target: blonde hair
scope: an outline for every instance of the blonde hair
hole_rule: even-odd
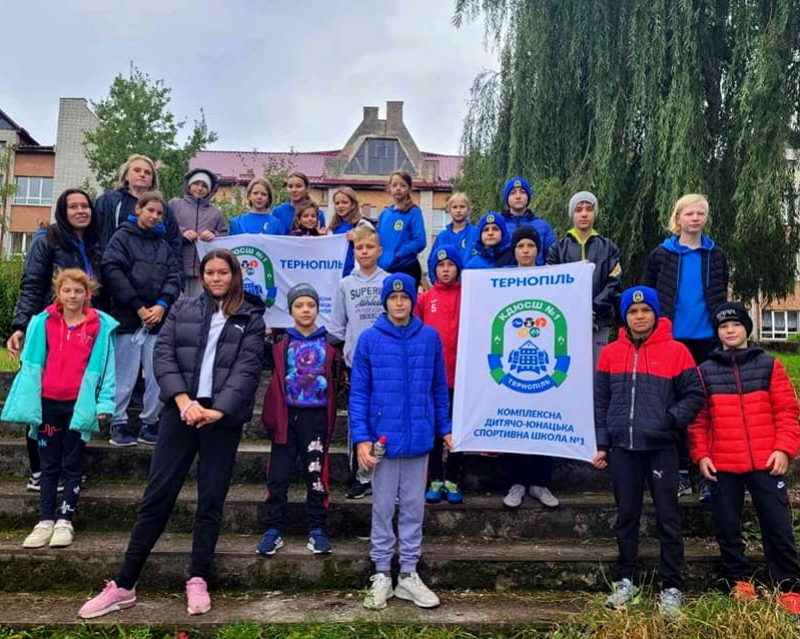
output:
[[[668,226],[668,230],[675,235],[680,235],[681,231],[679,220],[681,213],[689,206],[693,204],[702,203],[708,215],[709,209],[709,203],[705,195],[692,193],[694,194],[687,194],[678,199],[674,206]]]
[[[123,163],[119,170],[118,178],[116,188],[128,187],[127,174],[133,162],[138,161],[143,161],[149,165],[153,174],[153,182],[148,190],[157,191],[159,187],[158,173],[154,162],[149,157],[139,154],[133,154]]]
[[[471,212],[472,208],[472,203],[470,199],[465,192],[456,192],[452,193],[446,202],[445,206],[445,210],[449,215],[451,205],[454,201],[460,199],[464,201]]]
[[[58,301],[58,294],[60,289],[67,280],[75,282],[83,286],[87,293],[84,303],[84,308],[90,307],[92,294],[96,292],[98,288],[97,282],[90,277],[86,272],[78,268],[69,268],[67,269],[59,270],[55,275],[53,279],[53,288],[54,296]]]
[[[376,242],[377,246],[381,246],[379,235],[373,226],[367,221],[362,219],[357,225],[353,231],[353,244],[366,239],[372,239]]]
[[[358,198],[356,192],[350,187],[345,186],[337,189],[333,194],[331,201],[332,204],[337,196],[341,194],[348,198],[352,204],[352,210],[343,218],[336,213],[334,208],[332,219],[328,227],[329,231],[333,231],[339,227],[343,219],[353,226],[357,225],[362,218]]]
[[[245,196],[247,202],[252,208],[252,204],[250,200],[250,195],[253,189],[257,185],[261,185],[266,189],[268,196],[268,202],[266,208],[270,209],[272,206],[274,198],[273,187],[267,179],[263,177],[256,177],[251,180],[246,187]]]

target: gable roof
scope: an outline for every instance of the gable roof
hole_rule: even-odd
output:
[[[40,146],[38,142],[23,128],[16,123],[7,113],[0,109],[0,121],[5,121],[9,126],[12,129],[17,133],[20,138],[20,144],[26,146]]]

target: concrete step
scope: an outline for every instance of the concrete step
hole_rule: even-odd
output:
[[[97,437],[88,444],[84,459],[85,473],[94,481],[119,481],[144,482],[147,478],[152,451],[152,447],[144,445],[128,448],[111,447],[105,438]],[[561,459],[556,461],[551,487],[555,494],[574,494],[586,491],[611,490],[609,473],[595,470],[587,463]],[[508,485],[503,457],[487,457],[477,454],[466,455],[466,468],[462,485],[469,490],[495,491],[506,490]],[[249,483],[266,484],[266,470],[269,458],[269,442],[265,440],[260,441],[244,440],[240,443],[233,479],[234,483]],[[18,433],[16,437],[0,437],[0,477],[27,477],[29,470],[24,438]],[[349,481],[348,458],[346,446],[332,445],[329,456],[329,477],[332,485],[345,486]],[[299,465],[296,480],[301,481]]]
[[[592,596],[586,593],[541,593],[511,594],[459,592],[441,592],[442,607],[431,610],[421,609],[406,601],[392,599],[384,611],[367,611],[362,606],[363,594],[354,590],[317,593],[296,593],[258,590],[249,592],[212,591],[212,610],[205,615],[190,617],[186,612],[185,596],[181,587],[174,594],[140,589],[135,607],[88,622],[93,628],[111,630],[118,625],[122,627],[149,626],[153,636],[175,636],[181,631],[191,631],[190,637],[213,636],[220,627],[244,623],[278,625],[356,624],[360,627],[373,624],[398,624],[418,626],[422,637],[426,627],[457,627],[462,630],[484,633],[512,633],[516,630],[548,630],[558,623],[564,623],[585,608]],[[89,595],[88,590],[76,594],[56,592],[0,594],[0,626],[20,630],[42,627],[70,629],[85,623],[75,615]]]
[[[539,590],[606,590],[613,577],[617,548],[613,540],[586,540],[579,542],[547,539],[526,541],[434,538],[425,540],[419,572],[431,587],[442,590],[520,591]],[[212,588],[230,590],[266,589],[299,592],[332,589],[357,590],[366,587],[373,568],[369,556],[369,540],[355,539],[334,539],[334,553],[327,557],[313,556],[306,548],[306,537],[286,537],[286,546],[273,557],[265,558],[254,552],[259,539],[258,535],[222,535],[219,540],[213,576],[209,580]],[[128,533],[79,533],[71,547],[60,549],[25,550],[21,547],[25,532],[0,534],[0,592],[101,588],[105,580],[113,577],[122,559],[129,537]],[[157,543],[141,576],[139,589],[181,589],[185,583],[191,536],[166,533]],[[707,589],[717,578],[718,551],[714,543],[689,538],[686,543],[687,589]],[[644,569],[653,570],[658,562],[658,544],[645,536],[640,549]],[[759,556],[753,558],[760,567]]]
[[[563,498],[558,509],[547,509],[531,498],[527,498],[519,510],[510,513],[502,506],[500,494],[468,494],[466,504],[455,506],[444,504],[426,506],[424,533],[431,538],[457,535],[485,539],[556,539],[577,543],[587,539],[614,539],[615,508],[612,496],[607,493],[585,493]],[[82,491],[75,522],[76,531],[128,531],[132,529],[143,490],[143,485],[89,485]],[[265,488],[253,485],[232,485],[227,500],[221,528],[226,533],[258,535],[265,530]],[[371,497],[355,500],[345,499],[341,490],[331,493],[327,532],[335,539],[370,535]],[[0,530],[28,532],[38,520],[38,494],[25,491],[24,482],[0,482]],[[714,537],[710,511],[695,500],[684,498],[681,503],[684,535],[691,537]],[[170,532],[187,533],[192,530],[196,499],[196,487],[190,484],[182,490],[168,526]],[[304,488],[297,486],[290,491],[285,533],[302,535],[307,532]],[[645,506],[641,529],[645,535],[656,536],[655,512],[649,501]],[[745,509],[745,521],[754,520],[755,515],[749,502]]]

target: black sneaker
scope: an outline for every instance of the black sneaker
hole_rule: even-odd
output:
[[[346,492],[344,496],[348,499],[360,499],[372,494],[371,482],[363,484],[360,481],[356,480]]]

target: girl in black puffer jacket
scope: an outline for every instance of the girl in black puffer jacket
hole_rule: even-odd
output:
[[[64,191],[57,200],[55,208],[55,223],[37,233],[29,246],[17,301],[11,325],[12,333],[6,345],[12,359],[19,358],[28,324],[33,316],[43,311],[53,298],[52,284],[54,276],[58,271],[69,268],[78,268],[98,279],[100,270],[99,221],[89,195],[82,190],[72,188]],[[28,482],[28,490],[38,490],[41,471],[37,440],[27,438],[29,463],[31,472]]]
[[[145,389],[138,442],[154,445],[156,437],[156,425],[161,407],[158,388],[153,372],[153,350],[158,332],[169,308],[179,298],[182,267],[167,241],[162,220],[165,209],[163,198],[156,192],[149,192],[141,196],[136,207],[136,216],[125,221],[114,234],[104,252],[102,262],[103,284],[110,298],[110,314],[120,323],[116,339],[116,410],[111,422],[111,444],[118,446],[136,445],[136,440],[125,432],[127,417],[126,412],[141,366],[144,370]]]
[[[197,454],[198,498],[194,523],[192,552],[186,587],[188,614],[205,614],[211,606],[206,583],[211,566],[242,427],[252,416],[253,403],[262,368],[264,331],[263,304],[245,300],[241,271],[237,258],[228,250],[212,250],[201,260],[200,271],[205,291],[200,297],[180,299],[171,310],[158,338],[155,354],[155,370],[165,407],[160,419],[158,440],[152,458],[149,480],[122,565],[114,581],[107,582],[106,588],[79,611],[80,618],[92,618],[133,605],[136,599],[135,585],[149,553],[164,530],[181,488]]]

